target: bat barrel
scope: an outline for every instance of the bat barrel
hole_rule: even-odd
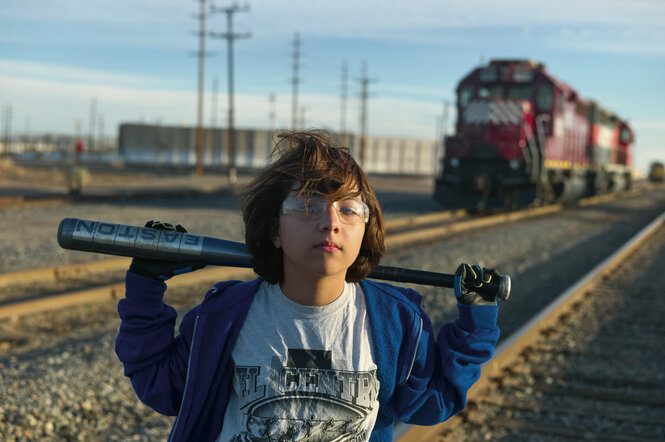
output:
[[[242,267],[252,267],[252,258],[244,244],[195,234],[149,228],[73,218],[64,218],[58,228],[58,242],[61,248],[122,256],[179,261],[188,260],[199,260],[211,265]]]
[[[178,261],[203,261],[210,265],[252,268],[252,257],[244,243],[231,241],[189,233],[74,218],[65,218],[60,223],[57,236],[58,242],[62,248],[121,256]],[[454,275],[401,268],[397,267],[379,266],[369,276],[370,278],[452,288],[454,284]],[[494,280],[476,290],[496,295],[500,300],[506,300],[510,294],[511,284],[509,275],[502,275],[498,280]]]

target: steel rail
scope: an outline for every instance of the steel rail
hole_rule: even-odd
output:
[[[120,271],[129,267],[130,258],[114,258],[82,263],[19,271],[0,274],[0,288],[6,287],[26,281],[37,282],[50,282],[62,280],[73,275],[82,274],[93,271]],[[417,216],[400,218],[386,221],[386,231],[392,231],[413,228],[438,222],[448,221],[464,213],[458,212],[443,211]],[[394,242],[394,247],[405,245],[399,239],[398,235],[393,235],[387,239],[388,243]]]
[[[531,209],[488,217],[465,219],[455,222],[457,218],[465,215],[466,211],[444,211],[409,217],[400,218],[386,221],[385,225],[388,232],[401,231],[400,233],[387,234],[385,243],[387,249],[402,248],[444,237],[449,234],[513,220],[550,213],[561,209],[561,206],[544,206],[548,209],[539,208]],[[129,267],[130,258],[114,258],[83,263],[4,273],[0,275],[0,288],[6,287],[26,281],[35,282],[50,282],[57,281],[88,272],[108,272],[121,271]],[[451,223],[427,228],[433,224],[442,223],[447,221]]]
[[[45,268],[19,271],[0,274],[0,288],[6,287],[27,282],[52,282],[70,278],[74,276],[96,271],[109,271],[125,269],[129,267],[130,262],[130,258],[113,258],[76,264],[57,266]]]
[[[506,369],[512,366],[521,353],[535,341],[544,331],[553,326],[578,302],[597,284],[607,277],[658,229],[665,223],[665,212],[663,212],[615,252],[596,266],[568,289],[556,297],[553,301],[510,336],[498,345],[494,357],[482,367],[482,376],[467,393],[467,402],[478,401],[486,395],[486,391],[492,388],[492,378],[496,377]],[[428,442],[436,439],[437,435],[458,425],[460,421],[458,417],[453,417],[438,425],[425,427],[402,424],[395,425],[394,440],[401,442]]]
[[[124,296],[125,284],[121,282],[85,289],[77,290],[27,301],[21,301],[0,306],[0,319],[16,317],[85,304],[89,304],[116,300]],[[200,270],[196,272],[182,275],[167,282],[170,288],[175,289],[199,283],[208,282],[212,283],[223,280],[238,279],[242,280],[251,278],[254,273],[251,269],[245,269],[222,267],[212,267]]]
[[[465,215],[466,211],[444,211],[386,221],[386,230],[400,230],[412,225],[412,230],[391,234],[386,237],[385,243],[387,251],[411,247],[441,239],[452,234],[493,225],[556,213],[568,206],[561,204],[554,204],[492,215],[468,218],[455,222],[456,217]],[[87,289],[83,289],[26,301],[18,301],[0,305],[0,318],[25,315],[72,305],[115,299],[118,292],[123,293],[124,287],[119,288],[117,283]],[[0,274],[0,288],[27,281],[34,282],[49,282],[62,280],[71,276],[91,272],[121,272],[129,267],[129,258],[115,258],[92,262]],[[205,269],[170,280],[169,285],[192,284],[213,280],[217,277],[221,280],[233,278],[221,269]],[[576,204],[585,206],[613,201],[620,193],[582,199]],[[255,274],[250,270],[233,269],[236,279],[250,278]],[[632,196],[638,195],[629,191],[623,193]],[[444,224],[427,227],[438,222]]]

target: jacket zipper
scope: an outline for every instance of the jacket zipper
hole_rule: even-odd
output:
[[[416,343],[411,362],[410,362],[408,371],[404,379],[404,381],[399,384],[398,387],[402,386],[407,382],[409,378],[414,365],[417,354],[418,349],[423,327],[423,322],[422,317],[419,317],[419,326],[416,341]]]
[[[172,442],[172,441],[177,429],[183,409],[183,405],[185,402],[186,395],[188,390],[189,382],[190,368],[191,364],[194,345],[196,337],[196,332],[199,318],[198,314],[195,320],[194,329],[190,346],[190,353],[188,359],[187,371],[185,385],[180,409],[172,430],[168,438],[168,442]]]

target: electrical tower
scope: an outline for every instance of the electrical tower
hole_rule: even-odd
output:
[[[368,92],[369,83],[377,80],[373,79],[369,79],[367,76],[367,64],[364,60],[362,67],[362,77],[360,78],[361,88],[360,99],[361,97],[360,127],[360,134],[361,132],[359,147],[359,158],[361,166],[366,167],[365,162],[366,141],[367,131],[367,103],[369,96],[369,90]]]
[[[251,37],[251,33],[247,32],[241,33],[233,33],[233,14],[237,12],[244,12],[249,11],[249,5],[247,4],[241,7],[235,3],[229,7],[219,8],[211,6],[211,13],[222,12],[226,14],[227,22],[227,32],[223,33],[210,33],[209,36],[217,38],[223,38],[227,40],[228,72],[228,125],[229,181],[234,184],[237,180],[237,176],[235,168],[235,149],[236,145],[235,140],[234,117],[234,92],[233,69],[233,43],[235,39]]]

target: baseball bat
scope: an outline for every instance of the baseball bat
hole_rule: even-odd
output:
[[[59,224],[57,236],[58,243],[62,248],[74,250],[121,256],[178,261],[189,260],[203,261],[209,265],[252,268],[252,256],[248,251],[244,243],[189,233],[74,218],[65,218]],[[379,266],[368,276],[373,279],[389,280],[396,282],[411,283],[452,288],[454,283],[454,275],[448,274],[385,266]],[[511,283],[509,275],[500,275],[499,279],[483,285],[477,291],[494,295],[501,300],[509,299]]]

